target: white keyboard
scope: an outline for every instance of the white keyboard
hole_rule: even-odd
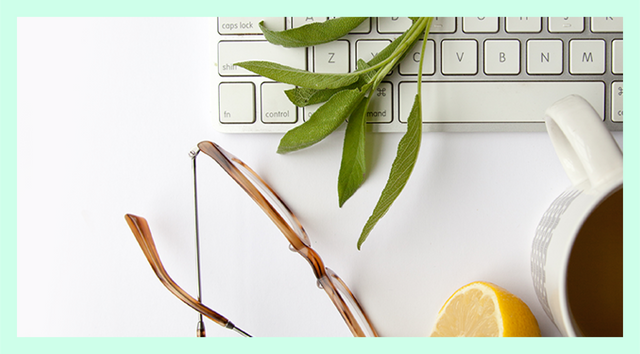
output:
[[[440,17],[434,19],[427,42],[422,81],[423,131],[544,131],[544,112],[552,103],[570,94],[578,94],[586,98],[601,116],[610,130],[623,130],[623,62],[622,57],[623,37],[621,17],[584,18],[580,17]],[[218,130],[224,132],[284,132],[304,122],[319,106],[295,107],[282,92],[292,86],[275,82],[238,67],[234,63],[250,60],[266,60],[310,71],[344,73],[353,71],[358,58],[367,61],[410,26],[410,18],[370,18],[346,36],[334,42],[309,48],[284,48],[266,42],[257,24],[263,20],[270,30],[282,30],[329,19],[325,17],[282,17],[278,18],[212,18],[213,82],[217,97],[213,97],[213,119]],[[416,90],[420,42],[378,88],[371,101],[367,117],[369,130],[377,132],[405,132],[407,119]]]

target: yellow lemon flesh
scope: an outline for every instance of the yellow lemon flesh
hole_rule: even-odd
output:
[[[525,337],[540,336],[540,331],[537,321],[527,305],[521,300],[504,289],[491,283],[483,282],[473,282],[459,289],[447,300],[438,314],[431,337]]]

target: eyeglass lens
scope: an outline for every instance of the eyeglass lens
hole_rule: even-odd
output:
[[[298,220],[284,204],[279,197],[275,195],[272,189],[250,168],[237,158],[226,151],[222,150],[223,153],[233,164],[259,191],[267,200],[275,210],[284,220],[302,242],[308,247],[310,247],[310,241],[306,233],[301,226]]]

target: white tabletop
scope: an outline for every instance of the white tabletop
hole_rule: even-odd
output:
[[[530,274],[530,252],[536,225],[548,206],[569,184],[546,133],[424,133],[418,164],[404,191],[358,252],[356,241],[384,186],[401,134],[370,134],[367,141],[368,175],[363,187],[340,209],[337,203],[337,181],[343,133],[338,131],[316,146],[286,156],[275,153],[281,134],[224,134],[214,131],[212,120],[208,18],[22,18],[18,19],[18,336],[194,336],[197,314],[170,294],[154,275],[123,218],[128,212],[148,219],[161,257],[170,275],[191,294],[196,293],[192,172],[188,153],[200,140],[213,140],[254,168],[281,196],[297,214],[326,265],[342,277],[361,302],[381,336],[427,336],[439,309],[456,289],[475,280],[491,281],[521,298],[534,312],[544,336],[560,335],[538,304]],[[286,239],[233,181],[204,156],[198,159],[201,208],[203,302],[255,336],[351,336],[348,328],[324,291],[317,289],[311,269],[302,257],[288,250]],[[208,336],[237,336],[207,321]],[[622,133],[613,134],[622,147]]]

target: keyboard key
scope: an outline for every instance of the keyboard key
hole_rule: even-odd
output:
[[[536,33],[541,31],[542,27],[542,17],[506,17],[506,32],[523,33]]]
[[[297,108],[288,98],[284,92],[284,91],[295,87],[291,85],[273,82],[266,82],[261,85],[261,100],[262,104],[261,111],[261,115],[263,123],[295,123],[297,120]]]
[[[350,33],[353,34],[366,34],[370,32],[371,30],[371,18],[367,19],[365,19],[360,25],[353,29]],[[333,19],[337,17],[335,17],[328,17],[328,19]]]
[[[272,30],[280,31],[285,29],[285,17],[279,17],[220,17],[218,21],[218,32],[223,35],[236,34],[263,34],[258,25],[258,24],[264,20],[266,27]]]
[[[313,48],[314,64],[314,71],[321,73],[349,73],[350,67],[349,42],[344,40],[338,40],[336,41],[316,46]]]
[[[367,122],[384,123],[388,123],[393,120],[392,107],[392,96],[393,98],[392,84],[388,82],[382,82],[373,94],[367,112]]]
[[[441,42],[442,46],[442,73],[446,75],[477,74],[477,42],[474,40],[445,40]]]
[[[398,68],[400,73],[403,75],[417,75],[422,48],[423,40],[418,40],[411,51],[407,55],[400,63]],[[433,75],[435,72],[435,42],[432,40],[428,40],[425,49],[425,56],[423,62],[423,75]]]
[[[219,86],[219,118],[222,123],[253,123],[255,120],[255,88],[253,83],[221,83]]]
[[[434,17],[432,21],[430,29],[430,33],[454,33],[456,30],[456,17]]]
[[[371,32],[371,19],[366,19],[366,20],[362,22],[359,26],[353,29],[350,33],[359,34],[366,34]]]
[[[393,101],[394,93],[392,84],[388,82],[382,82],[373,94],[367,111],[367,122],[372,123],[389,123],[393,121]],[[304,107],[304,121],[307,121],[311,116],[322,104],[315,104]]]
[[[530,74],[561,74],[563,71],[563,42],[560,40],[529,40],[527,43],[527,72]]]
[[[591,28],[593,32],[623,32],[623,17],[593,17],[591,20]]]
[[[383,33],[402,33],[408,29],[411,26],[412,22],[408,17],[378,17],[378,32]]]
[[[617,122],[623,122],[623,82],[613,82],[612,85],[611,95],[612,101],[612,111],[611,113],[612,121]]]
[[[356,43],[356,60],[361,59],[367,62],[369,61],[382,50],[392,41],[389,40],[358,40]]]
[[[612,56],[613,54],[612,63],[612,72],[615,74],[623,74],[623,40],[622,39],[618,40],[614,40],[612,43]]]
[[[550,17],[548,20],[548,28],[549,32],[558,33],[579,33],[584,31],[584,17]]]
[[[463,122],[536,122],[544,122],[544,111],[555,102],[569,94],[577,94],[584,97],[603,118],[604,116],[604,82],[548,82],[538,81],[516,82],[511,81],[493,82],[435,82],[427,81],[422,83],[422,96],[423,122],[433,123],[442,122],[458,123]],[[402,82],[399,86],[399,120],[405,124],[417,90],[415,82]]]
[[[485,71],[486,74],[518,74],[520,71],[520,41],[516,40],[487,40],[485,43],[484,55]]]
[[[571,40],[569,48],[570,54],[570,61],[569,59],[570,71],[573,74],[603,74],[605,71],[605,40]]]
[[[269,61],[297,68],[306,70],[306,48],[286,48],[274,45],[266,41],[222,41],[218,43],[218,71],[220,76],[257,76],[254,73],[237,66],[234,63],[251,60],[258,60]]]
[[[463,17],[463,31],[467,33],[494,33],[498,31],[498,17]]]
[[[292,20],[292,24],[293,28],[297,28],[307,24],[314,23],[319,23],[327,21],[327,17],[293,17]]]
[[[320,102],[319,104],[315,104],[306,106],[303,108],[303,120],[306,122],[319,107],[323,105]]]

